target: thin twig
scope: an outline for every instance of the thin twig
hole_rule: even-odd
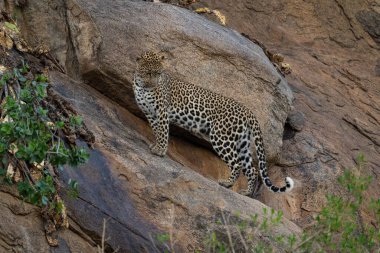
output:
[[[155,250],[159,253],[161,252],[157,247],[155,242],[151,234],[149,234],[149,236]]]
[[[8,89],[8,84],[5,84],[4,87],[4,96],[5,98],[8,97],[9,94]]]
[[[19,161],[17,158],[16,160],[19,165],[20,163],[23,168],[25,174],[26,173],[27,176],[30,182],[34,185],[35,183],[34,179],[31,176],[30,171],[25,161]]]
[[[235,253],[234,245],[233,244],[231,235],[230,231],[228,227],[227,220],[226,222],[225,216],[223,210],[221,212],[224,224],[225,224],[228,238],[232,252],[233,253]]]
[[[60,71],[64,74],[66,73],[62,66],[59,63],[51,54],[52,53],[48,52],[46,54],[47,58],[51,60]]]
[[[297,249],[299,248],[308,242],[313,239],[320,234],[321,230],[318,231],[308,238],[297,245],[293,250],[293,252]]]
[[[173,233],[174,219],[175,214],[174,209],[175,208],[174,204],[172,204],[172,208],[170,210],[170,221],[169,236],[171,252],[174,253],[175,251],[174,249],[175,241]]]
[[[101,244],[100,248],[98,244],[98,253],[104,253],[105,251],[105,242],[110,238],[105,238],[106,229],[106,225],[109,219],[110,218],[104,219],[103,220],[102,233]]]
[[[17,100],[21,99],[20,98],[21,86],[18,80],[16,78],[15,82],[16,80],[16,85],[14,86],[16,86],[14,90],[15,91]]]
[[[105,218],[103,221],[102,239],[101,243],[102,247],[102,253],[104,253],[105,236],[106,226],[106,222],[107,222]]]
[[[238,234],[243,245],[246,252],[250,251],[249,250],[248,245],[247,245],[243,236],[241,232],[239,227],[237,227]]]
[[[16,99],[17,97],[15,93],[14,88],[11,86],[9,86],[8,89],[10,94],[12,98]]]

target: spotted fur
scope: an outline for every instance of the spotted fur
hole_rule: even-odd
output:
[[[253,194],[255,180],[258,176],[258,171],[252,166],[251,139],[255,144],[260,174],[265,185],[273,192],[289,192],[293,187],[293,180],[289,177],[284,178],[286,185],[282,187],[274,186],[268,176],[266,168],[266,160],[262,136],[258,121],[252,112],[244,106],[233,99],[229,98],[192,84],[183,82],[171,77],[163,72],[162,57],[153,52],[145,52],[138,61],[138,66],[134,76],[134,82],[133,86],[136,100],[139,107],[145,114],[153,130],[156,140],[154,144],[150,146],[152,152],[157,155],[162,156],[166,154],[168,146],[169,124],[172,123],[186,129],[210,142],[215,151],[231,170],[229,180],[220,180],[219,184],[228,188],[232,187],[242,171],[248,180],[248,189],[241,193],[248,195]]]

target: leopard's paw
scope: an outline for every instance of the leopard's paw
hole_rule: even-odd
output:
[[[219,185],[220,185],[226,188],[231,188],[233,186],[233,182],[232,184],[229,180],[218,180]]]
[[[250,197],[252,196],[252,192],[248,190],[242,190],[238,192],[240,193],[239,194]]]
[[[161,157],[165,155],[166,153],[166,149],[160,147],[160,146],[152,144],[150,148],[152,153],[158,156],[162,156]]]

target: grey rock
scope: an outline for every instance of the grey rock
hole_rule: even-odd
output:
[[[292,112],[288,115],[287,122],[291,128],[297,131],[301,131],[303,128],[305,124],[305,117],[303,113],[301,112]]]
[[[378,43],[380,43],[380,13],[374,11],[368,10],[361,10],[363,11],[359,11],[356,15],[357,20],[359,21],[365,31]]]

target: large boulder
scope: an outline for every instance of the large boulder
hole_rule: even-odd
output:
[[[256,114],[263,130],[265,145],[270,161],[277,157],[282,145],[283,126],[291,106],[292,94],[286,82],[273,66],[260,47],[234,31],[207,20],[185,9],[165,4],[134,1],[95,1],[69,0],[52,3],[48,1],[30,1],[23,11],[22,23],[24,37],[31,43],[38,41],[48,46],[70,76],[81,79],[135,114],[142,116],[135,103],[132,88],[132,78],[136,63],[136,58],[145,50],[163,51],[166,56],[166,71],[182,79],[201,86],[237,100],[244,104]]]

